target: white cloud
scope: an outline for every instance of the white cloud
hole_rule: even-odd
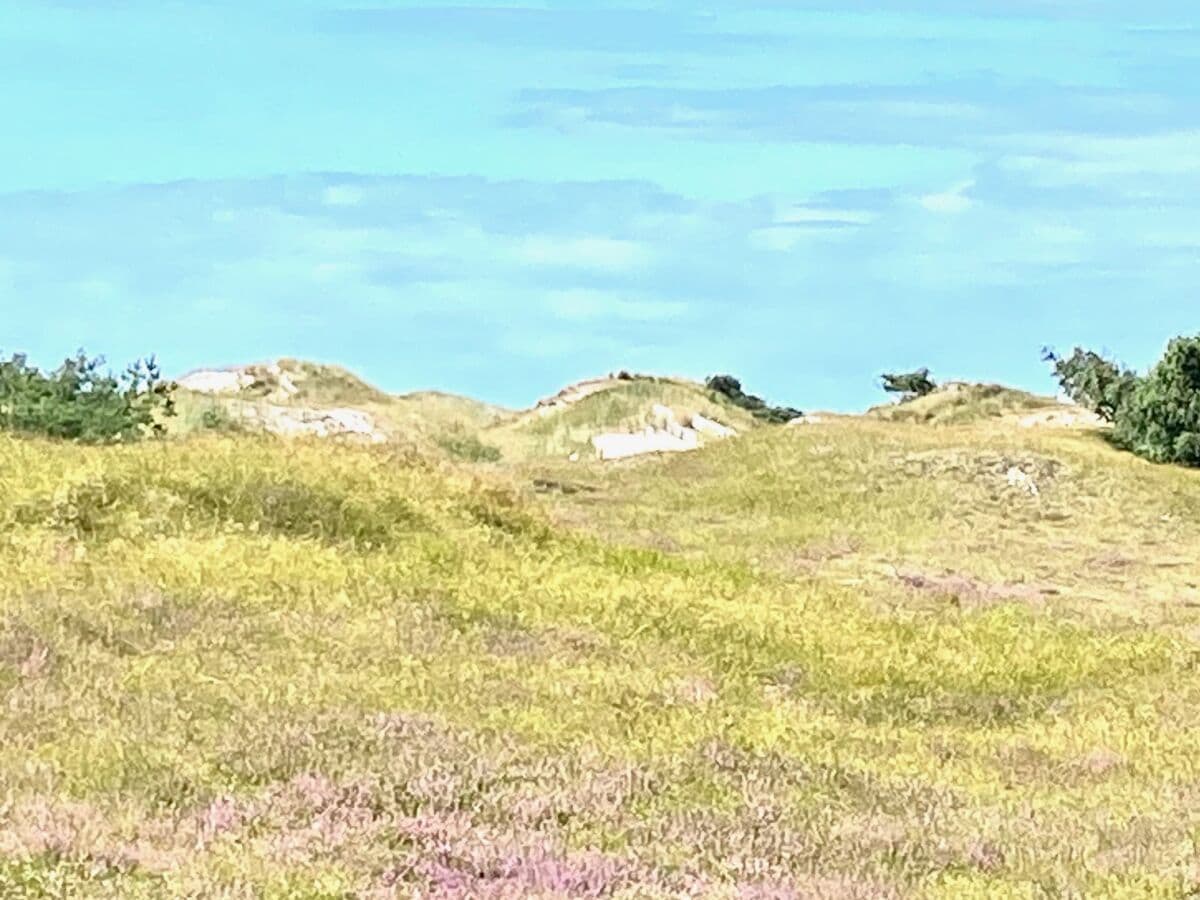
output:
[[[578,289],[552,292],[546,298],[546,307],[558,318],[573,320],[614,319],[645,322],[678,318],[687,312],[688,306],[685,302],[660,300],[649,298],[632,298],[608,292]]]
[[[636,242],[599,237],[567,238],[548,236],[534,236],[523,239],[516,248],[516,258],[523,263],[544,266],[561,266],[616,271],[624,271],[642,267],[650,261],[651,254],[648,248]]]
[[[778,252],[790,252],[803,243],[818,239],[824,241],[843,238],[876,221],[878,215],[864,210],[812,207],[797,205],[779,211],[775,216],[772,224],[749,232],[748,239],[750,246],[760,249]]]
[[[973,205],[973,201],[965,194],[976,184],[972,179],[955,185],[945,192],[929,194],[922,197],[920,201],[922,206],[927,210],[933,213],[943,215],[956,215],[967,211]]]

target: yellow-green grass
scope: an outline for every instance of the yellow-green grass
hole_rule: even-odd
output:
[[[903,402],[878,406],[868,411],[867,416],[895,422],[905,422],[940,425],[963,425],[1016,414],[1056,408],[1060,406],[1054,399],[995,384],[973,384],[959,383],[944,386],[928,395]]]
[[[260,399],[279,392],[285,377],[290,383],[290,402],[323,407],[364,406],[370,404],[386,404],[394,398],[350,371],[339,366],[294,359],[280,359],[273,366],[261,364],[247,366],[243,371],[254,377],[254,383],[242,391],[243,399]]]
[[[0,437],[0,897],[518,897],[522,896],[1183,897],[1197,885],[1195,841],[1200,823],[1200,689],[1195,600],[1200,552],[1200,481],[1193,472],[1149,466],[1113,451],[1097,435],[976,428],[937,429],[862,420],[799,428],[764,428],[692,455],[611,466],[546,462],[481,473],[394,449],[220,436],[99,450]]]

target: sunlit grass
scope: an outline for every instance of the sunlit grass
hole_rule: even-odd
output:
[[[991,426],[939,429],[863,421],[756,432],[692,455],[609,467],[546,462],[522,468],[475,469],[393,449],[216,436],[127,448],[87,449],[0,437],[0,785],[0,897],[676,896],[1182,897],[1197,884],[1194,841],[1200,827],[1197,617],[1200,485],[1193,473],[1150,466],[1117,453],[1093,435],[1021,432]],[[532,478],[587,484],[590,490],[532,496]],[[1037,495],[1006,480],[1013,467],[1037,479]]]

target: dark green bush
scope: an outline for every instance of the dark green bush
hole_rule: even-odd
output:
[[[907,401],[928,395],[937,389],[937,385],[930,377],[929,368],[923,368],[909,373],[887,373],[882,376],[883,389],[889,393],[901,395],[902,401]]]
[[[1050,349],[1043,350],[1043,360],[1053,364],[1055,377],[1064,393],[1074,402],[1094,412],[1107,421],[1115,422],[1119,411],[1135,390],[1139,379],[1135,373],[1096,353],[1077,347],[1069,357],[1059,357]]]
[[[1154,461],[1200,466],[1200,335],[1188,338],[1177,338],[1170,343],[1164,357],[1145,377],[1133,379],[1116,411],[1113,441],[1122,447]]]
[[[154,359],[134,363],[120,378],[103,369],[104,358],[89,358],[81,351],[73,358],[69,358],[54,372],[47,374],[29,364],[25,356],[18,354],[0,362],[0,429],[85,442],[110,442],[131,440],[162,431],[162,417],[174,415],[173,384],[164,380]]]
[[[740,380],[730,375],[715,375],[706,379],[706,386],[710,391],[723,397],[739,407],[748,410],[756,418],[772,424],[782,424],[802,416],[802,411],[789,407],[776,407],[770,406],[758,396],[744,393]]]
[[[1062,358],[1047,349],[1043,359],[1054,364],[1054,374],[1067,396],[1113,423],[1112,441],[1118,446],[1156,462],[1200,466],[1200,335],[1172,340],[1163,358],[1147,375],[1141,376],[1094,352],[1076,348],[1070,357]]]

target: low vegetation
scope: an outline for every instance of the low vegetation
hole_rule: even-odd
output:
[[[0,362],[0,429],[85,442],[129,441],[162,431],[164,418],[174,415],[173,385],[163,379],[154,358],[133,364],[119,377],[104,369],[104,358],[90,358],[82,350],[51,373],[44,373],[19,354]]]
[[[882,383],[884,390],[899,397],[902,401],[910,401],[927,395],[936,390],[937,384],[930,377],[930,372],[928,368],[924,368],[908,373],[891,373],[882,375]]]
[[[756,418],[771,424],[785,424],[804,415],[800,410],[789,407],[770,406],[758,396],[745,393],[739,380],[729,375],[713,375],[706,380],[706,386],[711,392],[724,398],[736,406],[748,411]]]

